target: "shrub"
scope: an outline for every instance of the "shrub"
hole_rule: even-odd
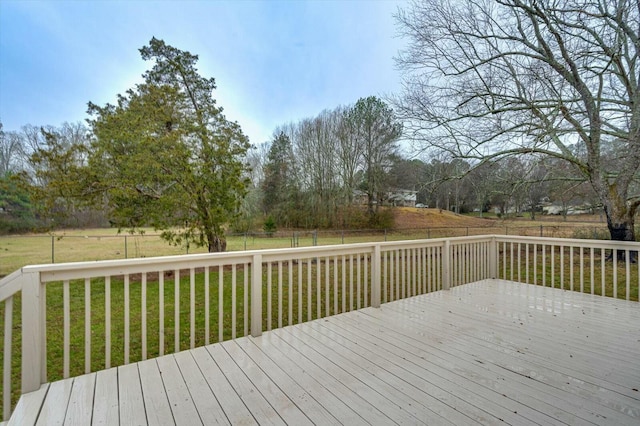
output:
[[[390,229],[394,227],[394,215],[392,209],[381,209],[374,213],[369,219],[370,227],[374,229]]]
[[[271,215],[266,218],[266,219],[263,225],[263,229],[266,234],[271,237],[277,230],[277,228],[276,223],[274,219]]]

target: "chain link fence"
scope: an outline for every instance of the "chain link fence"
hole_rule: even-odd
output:
[[[422,239],[490,234],[532,236],[604,239],[608,238],[607,225],[596,223],[565,225],[538,225],[526,226],[508,225],[485,227],[437,227],[384,230],[301,230],[291,231],[231,233],[227,234],[227,250],[232,251],[354,243]],[[149,233],[132,235],[62,235],[6,236],[0,237],[0,276],[4,276],[25,265],[147,257],[166,255],[176,255],[206,252],[206,248],[185,245],[173,247],[160,238],[160,234]]]

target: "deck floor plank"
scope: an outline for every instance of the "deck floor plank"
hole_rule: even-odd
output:
[[[218,365],[228,381],[242,400],[258,423],[262,424],[283,425],[286,424],[280,415],[270,404],[250,380],[246,376],[243,372],[224,349],[222,345],[213,345],[206,347],[213,359]]]
[[[19,400],[7,424],[10,426],[29,425],[35,424],[38,418],[43,402],[46,397],[50,384],[48,383],[43,385],[36,391],[23,395]]]
[[[230,423],[234,425],[239,424],[243,425],[258,424],[254,418],[228,381],[205,347],[193,349],[192,353],[197,364],[211,390],[212,389],[217,399],[225,413]]]
[[[120,423],[119,418],[118,389],[118,371],[116,367],[105,370],[101,370],[96,373],[96,380],[92,421],[93,425],[99,426],[116,425]]]
[[[578,315],[583,320],[579,326],[571,328],[567,321],[557,321],[557,317],[533,314],[527,307],[513,306],[512,312],[517,309],[523,314],[508,321],[504,321],[507,317],[499,311],[493,315],[489,315],[479,310],[471,310],[464,306],[462,300],[442,306],[455,315],[473,321],[481,318],[485,324],[490,326],[483,329],[492,331],[511,330],[513,325],[518,325],[527,333],[514,334],[512,341],[516,344],[523,344],[534,339],[539,343],[534,349],[539,350],[539,355],[551,359],[555,359],[555,353],[551,348],[555,349],[559,343],[564,346],[575,350],[572,359],[566,360],[573,365],[577,362],[582,362],[589,367],[599,364],[602,357],[607,356],[612,360],[623,363],[626,371],[640,372],[640,366],[630,358],[634,352],[632,348],[637,345],[637,341],[623,344],[619,334],[616,340],[618,346],[623,346],[628,349],[624,351],[609,344],[599,342],[599,336],[597,332],[593,332],[592,328],[603,323],[611,324],[609,319],[603,322],[604,317],[600,315],[592,319],[593,315],[581,310]],[[510,299],[500,294],[493,302],[502,309],[507,306]],[[620,324],[620,327],[609,327],[600,334],[613,337],[614,332],[620,332],[615,328],[627,329],[625,325]],[[589,337],[596,342],[585,347],[583,342]],[[458,306],[464,310],[459,312],[455,310]],[[627,330],[626,335],[633,330]],[[484,306],[490,301],[486,300]]]
[[[177,424],[345,424],[542,425],[640,425],[640,307],[637,303],[500,280],[486,280],[384,304],[379,308],[368,308],[270,331],[258,337],[246,337],[44,385],[39,391],[22,396],[9,424],[88,424],[88,418],[96,425]]]
[[[351,390],[373,404],[391,420],[400,424],[412,424],[419,420],[423,414],[410,404],[409,398],[403,398],[397,390],[369,372],[362,371],[355,362],[344,356],[339,359],[334,359],[314,349],[312,339],[303,339],[297,332],[297,328],[291,329],[278,329],[275,333],[286,342],[298,348],[305,357],[335,377],[340,377],[340,381]]]
[[[502,368],[502,373],[514,373],[508,379],[528,386],[522,386],[522,392],[537,388],[542,398],[546,395],[553,397],[551,401],[558,399],[564,402],[563,408],[571,411],[571,405],[577,405],[578,409],[598,424],[601,420],[601,412],[592,412],[588,414],[589,410],[597,409],[593,405],[607,388],[599,386],[591,388],[593,395],[580,387],[582,380],[572,377],[573,371],[581,371],[592,372],[593,368],[585,366],[566,371],[566,375],[557,378],[571,384],[558,393],[555,386],[542,387],[536,382],[531,382],[530,377],[535,377],[538,381],[542,378],[547,379],[554,376],[554,372],[547,367],[553,368],[557,366],[552,360],[545,359],[541,360],[533,355],[533,362],[530,363],[531,353],[525,354],[523,347],[517,346],[505,352],[509,355],[504,357],[505,364],[497,365]],[[429,333],[446,342],[446,347],[451,348],[450,355],[459,357],[466,353],[472,362],[474,357],[479,357],[489,361],[494,354],[491,350],[505,351],[504,346],[509,347],[511,338],[504,340],[509,334],[504,332],[499,333],[500,339],[492,341],[489,346],[483,344],[489,339],[483,336],[483,327],[474,325],[483,323],[481,318],[474,319],[470,324],[459,322],[459,317],[455,316],[457,322],[448,324],[439,323],[437,327],[431,327]],[[440,312],[434,312],[434,304],[428,303],[431,316],[421,315],[418,309],[413,309],[413,317],[409,322],[403,321],[395,321],[394,317],[385,315],[379,318],[385,325],[394,324],[413,333],[417,326],[423,327],[423,324],[429,324],[431,318],[439,321],[450,310],[450,304],[442,304]],[[615,403],[611,404],[605,400],[605,405],[614,406],[626,414],[632,413],[637,416],[637,401],[632,398],[626,400],[630,405],[620,404],[620,396],[610,393]],[[599,410],[607,413],[623,423],[628,422],[628,418],[619,418],[617,414],[599,406]],[[590,395],[591,399],[589,406],[583,410],[584,395]],[[638,377],[631,374],[629,380],[638,382]],[[455,328],[455,332],[446,332],[447,326]],[[522,332],[513,332],[514,339],[523,334]],[[486,349],[479,349],[472,345],[479,343]],[[380,316],[374,311],[366,311],[371,315]],[[522,365],[529,365],[528,370],[522,371]],[[411,311],[409,307],[403,307],[402,312]],[[489,362],[484,366],[489,367],[494,362]],[[556,359],[561,353],[558,349]],[[462,332],[462,326],[468,327]],[[610,382],[601,382],[605,386]],[[491,326],[487,330],[494,330]],[[500,373],[500,369],[493,370]],[[453,340],[457,342],[454,347]],[[633,392],[630,387],[628,392]]]
[[[222,346],[236,364],[260,393],[277,412],[285,423],[303,426],[313,424],[310,420],[290,398],[272,381],[266,375],[233,341],[222,342]]]
[[[420,362],[416,363],[408,362],[407,354],[401,346],[387,345],[378,341],[375,336],[369,335],[356,327],[351,328],[348,324],[341,323],[339,328],[334,326],[331,321],[321,324],[322,331],[333,339],[338,340],[338,336],[351,338],[357,343],[353,349],[359,352],[370,361],[391,371],[418,389],[424,390],[425,395],[420,395],[423,402],[432,399],[445,407],[434,407],[443,417],[452,418],[451,410],[463,413],[470,418],[478,422],[489,424],[493,423],[500,424],[504,421],[512,420],[522,425],[531,424],[545,424],[539,413],[533,413],[537,421],[528,420],[524,414],[529,411],[527,407],[518,407],[516,403],[511,404],[500,394],[495,394],[484,392],[472,392],[478,388],[474,383],[459,379],[443,370],[439,374],[430,367],[422,368]],[[520,408],[517,414],[513,412]]]
[[[148,424],[146,417],[146,413],[139,374],[138,363],[118,367],[118,393],[120,425],[128,425],[135,426]],[[154,359],[149,361],[155,362]]]
[[[368,319],[365,317],[359,322],[340,324],[343,328],[368,338],[379,347],[379,351],[384,354],[392,361],[399,365],[406,364],[421,377],[425,377],[450,394],[457,395],[478,408],[482,408],[491,412],[501,420],[516,424],[524,424],[531,422],[538,424],[549,424],[553,420],[543,412],[519,403],[506,396],[509,387],[509,383],[500,383],[500,375],[488,374],[473,364],[467,366],[457,361],[455,356],[444,351],[429,351],[420,343],[423,336],[419,335],[414,338],[403,338],[398,330],[383,328],[384,324],[377,325],[378,333],[385,333],[386,337],[380,343],[376,343],[375,335],[367,335],[369,328],[373,325],[368,323]],[[442,400],[452,400],[451,396],[444,396]]]
[[[524,358],[525,362],[530,362],[553,371],[558,371],[570,377],[577,375],[576,385],[583,383],[587,384],[595,383],[599,388],[613,390],[634,399],[639,396],[633,389],[639,375],[635,369],[625,369],[622,365],[606,356],[599,360],[597,365],[589,364],[581,364],[579,360],[573,361],[573,356],[590,345],[593,340],[585,338],[581,345],[577,345],[569,348],[563,345],[563,336],[550,327],[546,329],[548,335],[555,335],[556,343],[550,350],[553,355],[545,354],[540,354],[540,343],[532,337],[522,337],[529,334],[530,327],[518,333],[507,333],[507,329],[503,328],[501,332],[495,333],[501,328],[494,325],[487,331],[481,327],[461,329],[458,321],[451,321],[446,324],[441,324],[437,327],[431,327],[429,332],[458,342],[467,347],[470,341],[487,348],[494,349],[508,355],[505,359],[514,363],[515,358]],[[433,311],[435,304],[429,303],[430,312],[426,313],[418,307],[405,307],[401,312],[411,312],[413,317],[406,321],[396,323],[401,325],[429,323],[436,318],[440,319],[449,307],[445,304],[441,305],[442,312]],[[619,369],[626,376],[625,381],[631,385],[624,386],[618,381],[611,379],[610,371],[615,371]],[[639,330],[631,328],[624,338],[619,341],[628,341],[631,336],[640,334]],[[483,318],[474,318],[471,324],[476,324],[490,321]],[[505,340],[504,336],[509,336],[509,340]],[[561,349],[564,356],[560,358]],[[386,316],[380,319],[387,321]],[[452,331],[446,332],[447,327]],[[458,345],[455,350],[460,350]]]
[[[70,396],[72,391],[74,378],[67,379],[51,383],[49,390],[43,402],[36,425],[63,425]]]
[[[457,330],[455,332],[459,337],[457,341],[461,343],[467,343],[469,339],[488,348],[493,348],[506,355],[505,359],[511,359],[520,357],[526,354],[529,361],[538,365],[544,366],[550,370],[562,372],[569,375],[573,373],[580,375],[580,383],[588,384],[592,382],[598,383],[599,387],[605,388],[610,387],[619,392],[626,393],[633,397],[632,389],[628,387],[623,387],[617,382],[611,380],[607,380],[606,375],[605,365],[601,365],[594,369],[593,366],[582,364],[581,366],[579,362],[572,363],[572,354],[581,350],[580,346],[572,347],[572,353],[564,355],[570,361],[562,360],[558,357],[560,345],[553,348],[555,355],[551,360],[548,356],[542,356],[537,353],[535,345],[532,345],[533,340],[524,342],[525,344],[521,342],[516,345],[512,345],[504,341],[503,337],[489,336],[482,337],[481,330],[474,333],[464,332]],[[605,363],[610,366],[619,364],[605,356],[600,360],[600,364]],[[415,322],[428,321],[428,317],[423,316]],[[633,372],[634,370],[627,370],[626,373]],[[633,331],[626,335],[628,336],[632,335]],[[438,330],[433,330],[434,333],[438,333]],[[548,333],[554,333],[550,329]],[[638,377],[637,372],[634,377]],[[566,352],[565,348],[562,352]]]
[[[173,420],[176,425],[192,425],[203,424],[183,377],[173,355],[156,358],[157,363],[167,395],[173,416]]]
[[[370,424],[398,424],[385,414],[381,407],[376,406],[373,402],[369,400],[362,394],[354,391],[353,387],[360,389],[364,389],[364,385],[355,383],[355,379],[351,376],[323,362],[319,365],[304,355],[299,348],[288,343],[277,335],[277,330],[275,330],[266,337],[276,346],[279,347],[290,356],[291,361],[310,375],[324,387],[334,394],[336,398],[343,400],[366,422]]]
[[[263,352],[249,339],[238,339],[229,343],[243,350],[246,355],[250,357],[252,362],[263,371],[266,376],[287,395],[314,424],[333,425],[340,424],[338,420],[317,400],[307,391],[308,387],[306,383],[301,384],[297,382],[286,373],[282,368],[283,366],[277,364]]]
[[[200,417],[204,421],[209,425],[217,424],[228,425],[229,421],[226,416],[216,397],[207,383],[199,369],[192,355],[189,351],[183,351],[174,355],[184,379]]]
[[[298,327],[284,329],[305,342],[322,356],[338,365],[342,365],[358,378],[366,380],[370,386],[384,397],[391,396],[397,405],[408,412],[415,418],[420,420],[429,419],[434,424],[472,424],[472,417],[446,405],[422,391],[421,386],[410,385],[410,379],[398,377],[388,370],[377,365],[369,360],[377,355],[373,350],[366,354],[357,353],[357,349],[362,342],[356,338],[356,343],[342,341],[334,335],[329,338],[315,328],[321,323],[306,323]],[[487,420],[486,414],[477,418]],[[302,336],[300,332],[305,333],[306,337]],[[344,354],[338,358],[336,354]],[[356,346],[352,350],[351,346]]]
[[[364,425],[368,424],[358,412],[354,408],[351,404],[347,405],[345,400],[335,395],[331,388],[332,382],[329,381],[329,387],[326,388],[327,380],[320,381],[315,378],[308,369],[304,369],[297,364],[292,357],[295,355],[295,351],[285,351],[286,348],[279,343],[281,342],[269,333],[256,338],[250,338],[251,343],[260,349],[273,362],[282,367],[291,380],[306,391],[337,419],[339,419],[342,423],[352,425]]]
[[[96,373],[80,376],[74,379],[73,385],[64,422],[65,425],[72,425],[83,426],[91,424],[94,398]]]
[[[457,352],[440,351],[439,348],[419,344],[412,349],[407,348],[399,354],[412,359],[416,365],[421,365],[427,370],[443,376],[458,386],[476,393],[477,397],[490,398],[495,402],[520,414],[539,424],[548,424],[559,420],[569,424],[588,420],[576,418],[576,414],[566,410],[566,405],[559,409],[554,404],[556,400],[553,395],[547,394],[553,390],[540,390],[533,387],[526,377],[498,369],[485,368],[487,361],[487,357],[468,344],[461,350],[471,350],[472,354],[466,357]],[[396,337],[402,332],[398,330],[394,330]],[[447,349],[451,343],[447,341],[446,345]],[[393,325],[393,320],[387,322]],[[393,341],[392,337],[385,339]]]
[[[156,362],[141,362],[138,366],[147,420],[148,424],[156,426],[173,425],[174,421],[172,412],[163,382],[163,378]]]

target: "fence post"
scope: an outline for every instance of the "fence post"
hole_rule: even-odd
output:
[[[447,239],[444,244],[442,258],[442,290],[450,290],[451,274],[451,243],[449,239]]]
[[[45,334],[45,315],[44,302],[41,290],[41,286],[39,273],[35,272],[24,273],[24,280],[22,288],[22,355],[21,392],[25,393],[34,391],[40,388],[42,377],[46,379],[46,375],[43,371],[43,357]]]
[[[253,257],[251,273],[251,335],[254,337],[259,337],[262,333],[262,254],[254,254]]]
[[[381,285],[382,281],[381,272],[381,248],[379,244],[375,244],[372,256],[371,264],[371,306],[375,308],[379,308],[381,303]]]
[[[497,269],[498,257],[497,242],[495,236],[491,237],[489,249],[489,272],[490,278],[494,279],[497,278]]]

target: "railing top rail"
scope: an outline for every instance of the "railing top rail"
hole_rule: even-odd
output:
[[[296,257],[300,257],[331,254],[347,250],[357,252],[368,252],[373,250],[374,243],[358,243],[345,245],[274,249],[181,255],[97,261],[89,262],[76,262],[25,266],[21,271],[40,273],[41,281],[44,282],[92,277],[107,275],[113,276],[137,273],[165,271],[222,265],[251,263],[254,255],[260,254],[265,262],[289,258],[293,252]]]
[[[477,236],[381,242],[373,242],[304,247],[271,249],[197,254],[111,260],[34,265],[24,266],[21,271],[40,273],[42,282],[106,275],[120,275],[136,273],[153,272],[221,265],[251,263],[254,254],[261,254],[264,262],[289,259],[293,253],[295,257],[330,256],[352,253],[371,253],[376,245],[386,250],[404,247],[409,248],[442,245],[447,239],[454,244],[460,242],[473,242],[490,240],[490,235]]]
[[[42,282],[108,275],[113,276],[138,273],[165,271],[222,265],[251,263],[254,255],[260,254],[264,262],[285,260],[293,257],[297,258],[340,255],[352,253],[371,253],[377,245],[384,251],[402,248],[433,247],[442,245],[448,240],[452,245],[486,241],[513,242],[551,244],[566,246],[603,248],[607,249],[636,250],[640,249],[640,242],[629,242],[539,237],[492,235],[478,235],[446,238],[343,244],[320,246],[271,249],[167,256],[113,260],[36,265],[25,266],[21,269],[22,273],[36,272],[40,274]],[[6,291],[1,289],[18,278],[21,271],[17,271],[0,281],[0,295],[5,295],[16,290],[12,287]]]
[[[10,274],[0,280],[0,301],[4,301],[18,292],[21,288],[21,284],[22,270],[17,270]]]
[[[528,243],[543,242],[549,244],[568,246],[572,246],[614,249],[627,249],[636,250],[640,249],[640,242],[617,241],[605,240],[579,239],[575,239],[552,237],[542,237],[502,235],[493,235],[498,242],[524,242]]]

